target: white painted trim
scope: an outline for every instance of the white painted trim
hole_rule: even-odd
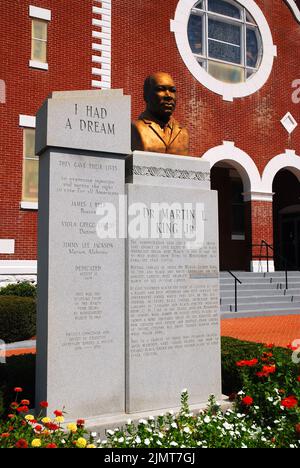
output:
[[[280,121],[283,126],[290,135],[294,130],[295,130],[298,125],[298,123],[290,112],[287,112],[284,117]],[[292,126],[288,125],[291,124],[292,124]]]
[[[13,239],[0,239],[0,254],[14,254],[15,250],[15,240]]]
[[[185,64],[194,77],[203,85],[213,92],[222,96],[224,100],[231,101],[235,98],[239,98],[251,95],[259,90],[267,81],[271,73],[274,59],[277,55],[277,49],[273,42],[271,31],[263,13],[254,0],[236,0],[246,8],[256,21],[262,37],[263,56],[259,70],[246,83],[233,84],[229,84],[219,81],[208,74],[199,64],[195,58],[191,50],[188,39],[187,28],[190,12],[192,8],[195,4],[197,0],[179,0],[176,10],[174,20],[171,20],[170,29],[175,34],[175,38],[180,55]]]
[[[112,0],[103,0],[99,2],[101,6],[92,6],[92,24],[93,28],[92,33],[92,55],[91,84],[92,88],[96,88],[111,89],[111,46],[112,34],[111,30]],[[95,63],[100,64],[100,67],[95,67]],[[94,41],[99,39],[99,43]],[[99,76],[99,80],[94,79]],[[99,30],[95,30],[94,28],[99,28]],[[99,20],[99,15],[101,16]]]
[[[295,150],[286,150],[284,154],[279,155],[270,160],[266,166],[263,173],[262,178],[262,185],[263,191],[271,193],[274,179],[276,175],[280,170],[285,169],[289,170],[297,177],[300,183],[300,156],[296,155]]]
[[[29,16],[34,18],[41,19],[47,21],[51,21],[51,10],[38,7],[30,5],[29,8]]]
[[[222,145],[210,149],[203,155],[202,159],[210,162],[211,168],[219,162],[224,161],[236,169],[242,178],[245,192],[261,192],[261,178],[257,167],[252,158],[242,150],[236,147],[234,142],[224,141]]]
[[[5,104],[6,102],[6,85],[5,81],[1,79],[0,82],[0,104]]]
[[[36,118],[35,116],[23,115],[19,115],[19,126],[23,127],[32,128],[36,128]]]
[[[252,260],[250,263],[250,268],[252,272],[257,273],[263,273],[268,271],[268,262],[265,260],[260,261],[258,260]],[[269,272],[275,272],[275,269],[274,260],[269,259]]]
[[[10,260],[0,260],[0,275],[4,275],[25,274],[33,275],[37,274],[37,261],[35,260],[15,261],[17,260],[8,261]]]
[[[289,6],[298,22],[300,22],[300,13],[299,9],[296,4],[294,0],[285,0],[288,5]]]
[[[273,203],[273,199],[274,193],[254,192],[245,192],[244,194],[243,192],[244,202],[255,201],[260,201]]]
[[[46,70],[50,69],[48,63],[46,63],[30,60],[29,63],[29,67],[37,69]]]
[[[20,204],[20,208],[22,209],[29,210],[38,210],[38,202],[26,202],[22,201]]]

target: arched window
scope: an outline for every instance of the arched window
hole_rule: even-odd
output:
[[[244,82],[252,76],[258,69],[261,63],[262,51],[262,39],[257,25],[253,18],[244,7],[234,1],[222,0],[201,0],[196,3],[191,11],[188,24],[188,36],[190,46],[196,60],[210,75],[219,80],[226,83],[239,83]]]
[[[179,52],[188,69],[198,81],[210,90],[222,96],[226,100],[231,101],[235,98],[245,97],[254,93],[264,85],[271,74],[274,58],[277,53],[277,49],[273,42],[272,35],[266,19],[262,11],[254,0],[179,0],[177,6],[174,19],[171,23],[171,29],[174,33]]]
[[[6,89],[5,82],[2,80],[0,80],[0,104],[5,104],[6,100]]]

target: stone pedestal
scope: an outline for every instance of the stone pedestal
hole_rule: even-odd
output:
[[[125,311],[125,238],[100,239],[97,234],[97,224],[100,219],[96,209],[106,203],[111,203],[118,208],[120,195],[125,195],[125,155],[130,152],[130,105],[129,98],[118,92],[97,92],[56,93],[44,105],[37,117],[37,149],[40,154],[39,211],[37,364],[36,401],[48,400],[50,414],[57,408],[65,407],[68,419],[120,413],[124,412],[125,375],[124,343]],[[112,152],[95,152],[96,148]]]
[[[207,401],[210,394],[221,396],[220,332],[219,315],[219,278],[217,193],[209,190],[209,165],[200,159],[135,152],[129,170],[127,189],[129,210],[127,252],[127,286],[126,341],[127,345],[126,366],[126,410],[130,413],[175,407],[183,387],[188,389],[191,405]],[[130,216],[139,214],[139,224]],[[140,235],[134,234],[135,228],[138,224]]]

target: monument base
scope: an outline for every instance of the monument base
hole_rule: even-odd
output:
[[[85,419],[85,425],[86,429],[91,432],[97,432],[101,438],[105,437],[105,431],[125,427],[125,426],[130,418],[133,424],[137,424],[142,419],[147,420],[150,416],[155,418],[163,414],[172,413],[176,414],[180,412],[180,407],[173,407],[153,411],[141,412],[129,414],[126,413],[114,415],[110,415]],[[223,395],[217,402],[223,412],[224,412],[232,408],[232,402],[229,401],[228,396]],[[199,403],[201,404],[189,405],[190,411],[196,415],[198,413],[206,410],[207,406],[207,403]]]

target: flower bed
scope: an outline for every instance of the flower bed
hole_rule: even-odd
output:
[[[97,435],[86,431],[82,420],[69,424],[64,429],[64,411],[56,410],[52,418],[44,418],[40,415],[36,417],[28,413],[30,402],[18,397],[23,389],[15,388],[16,396],[15,401],[11,404],[8,416],[0,421],[0,447],[27,448],[178,448],[258,448],[300,448],[300,373],[299,364],[295,364],[292,359],[292,350],[283,350],[270,345],[266,346],[256,345],[254,354],[233,362],[234,368],[242,384],[242,389],[232,394],[233,408],[223,413],[212,396],[206,411],[196,414],[190,412],[188,404],[188,393],[185,389],[181,396],[181,411],[177,414],[168,413],[158,417],[140,421],[135,425],[129,420],[125,427],[106,431],[106,440],[100,440]],[[47,402],[40,402],[41,409],[47,406]]]

